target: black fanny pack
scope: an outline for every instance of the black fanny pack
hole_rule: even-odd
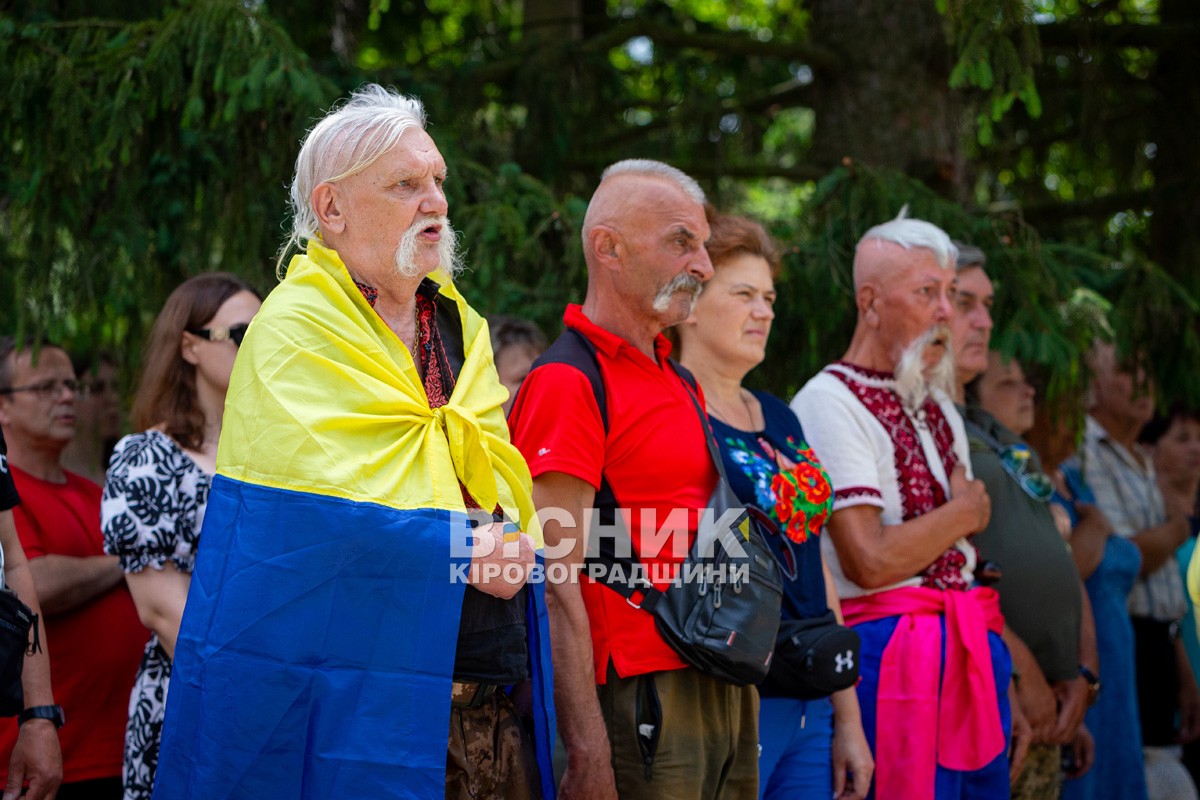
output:
[[[785,620],[781,622],[770,670],[762,688],[770,694],[805,699],[821,698],[855,685],[859,677],[859,650],[862,642],[856,631],[838,623],[834,613],[830,611],[821,617],[803,620]]]
[[[734,684],[759,683],[767,676],[776,644],[782,596],[779,570],[754,516],[739,505],[723,474],[709,503],[714,515],[701,523],[692,546],[674,582],[661,591],[648,583],[634,584],[601,577],[601,581],[636,605],[636,597],[641,594],[640,608],[653,614],[659,634],[685,662],[713,677]]]

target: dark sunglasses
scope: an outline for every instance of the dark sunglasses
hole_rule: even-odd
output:
[[[212,342],[231,341],[239,348],[248,329],[248,322],[230,327],[194,328],[186,328],[187,332]]]

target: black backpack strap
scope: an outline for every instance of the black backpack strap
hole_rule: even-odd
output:
[[[570,365],[585,375],[592,387],[604,431],[608,432],[608,420],[606,390],[601,374],[595,347],[579,330],[568,327],[533,363],[531,370],[546,364],[560,363]]]
[[[698,392],[698,384],[693,374],[689,370],[673,359],[668,359],[669,363],[679,377],[685,381],[691,388],[693,393]]]
[[[568,327],[535,362],[532,369],[548,364],[566,364],[580,371],[587,378],[592,389],[605,434],[609,429],[606,387],[600,369],[595,346],[581,331]],[[640,563],[637,558],[616,555],[616,541],[612,536],[601,539],[596,557],[587,559],[587,563],[596,563],[605,566],[596,579],[615,591],[632,604],[651,611],[661,593],[648,583],[616,580],[614,566],[627,577],[637,575]],[[632,543],[628,532],[623,525],[617,526],[619,504],[604,472],[592,505],[597,511],[597,523],[619,530],[629,544],[623,548],[632,551]],[[690,372],[672,362],[675,369],[685,372],[694,386]]]

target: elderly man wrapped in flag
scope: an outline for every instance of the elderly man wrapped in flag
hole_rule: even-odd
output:
[[[292,188],[295,245],[307,243],[246,334],[231,379],[213,486],[176,652],[155,791],[155,798],[327,798],[554,797],[550,759],[554,721],[543,586],[529,579],[541,545],[526,464],[509,442],[501,407],[507,395],[496,375],[486,326],[450,282],[458,263],[443,190],[447,166],[425,128],[420,102],[370,84],[316,125],[303,143]]]

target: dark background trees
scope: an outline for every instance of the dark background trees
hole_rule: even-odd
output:
[[[0,140],[7,168],[0,178],[0,329],[39,329],[76,347],[111,349],[133,369],[143,333],[168,291],[188,274],[230,268],[270,288],[285,227],[285,192],[298,141],[322,110],[367,79],[393,85],[426,101],[434,135],[451,165],[451,215],[470,251],[466,293],[482,310],[524,314],[555,333],[563,303],[580,296],[585,276],[577,236],[585,202],[603,165],[626,156],[661,157],[697,176],[717,204],[764,220],[788,250],[772,355],[757,380],[783,394],[795,388],[842,347],[853,319],[848,270],[853,243],[864,229],[908,207],[987,250],[999,289],[1000,343],[1046,369],[1055,391],[1078,384],[1078,352],[1104,314],[1155,371],[1167,394],[1200,402],[1194,296],[1200,296],[1200,162],[1197,73],[1200,8],[1190,0],[574,0],[337,0],[331,3],[216,0],[128,3],[37,0],[4,6],[0,19]]]

